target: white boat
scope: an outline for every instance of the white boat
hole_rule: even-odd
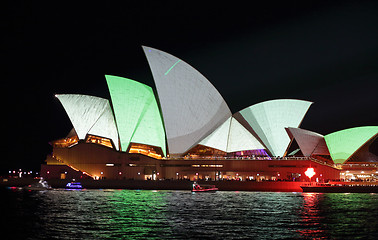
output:
[[[36,191],[50,190],[52,189],[50,185],[48,185],[47,181],[43,180],[43,178],[41,178],[38,183],[32,184],[25,187],[24,188],[25,190]]]

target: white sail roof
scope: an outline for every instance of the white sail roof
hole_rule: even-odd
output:
[[[209,135],[198,144],[200,144],[209,147],[221,150],[222,151],[227,152],[227,150],[230,127],[232,117],[230,117],[221,125],[216,129]]]
[[[233,152],[249,150],[261,149],[265,149],[263,145],[246,129],[234,118],[230,117],[220,126],[208,136],[199,143],[199,144],[210,147],[218,149],[225,152]]]
[[[225,101],[216,89],[202,74],[185,62],[165,52],[149,47],[143,47],[146,56],[150,66],[156,86],[164,121],[170,155],[181,155],[194,146],[228,119],[232,115]]]
[[[324,136],[315,132],[298,128],[294,128],[290,127],[286,129],[291,139],[295,139],[298,144],[299,147],[304,156],[310,156],[314,154],[323,155],[329,155],[329,152],[326,145],[324,140]]]
[[[264,149],[266,148],[246,129],[234,118],[232,118],[231,121],[229,136],[227,150],[227,152],[233,152],[249,150]]]
[[[240,111],[240,113],[260,139],[273,156],[283,156],[290,142],[290,139],[285,130],[286,127],[298,127],[302,121],[312,102],[300,100],[288,99],[279,99],[277,100],[267,101],[253,105]]]
[[[110,105],[108,100],[101,98],[92,96],[76,94],[58,94],[56,96],[62,104],[77,134],[79,139],[85,139],[86,135],[89,134],[111,139],[113,142],[117,150],[119,145],[118,140],[118,135],[116,126]]]

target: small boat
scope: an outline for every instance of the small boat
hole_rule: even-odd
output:
[[[83,188],[80,182],[71,182],[67,183],[65,188],[68,190],[78,190],[83,189]]]
[[[303,192],[326,193],[378,193],[378,184],[373,183],[369,184],[349,183],[348,184],[344,183],[325,183],[321,184],[318,183],[314,184],[309,184],[301,186],[300,187],[302,188]]]
[[[34,191],[38,191],[51,190],[52,189],[51,186],[48,185],[47,181],[43,180],[43,178],[41,178],[38,183],[32,184],[25,187],[23,188],[26,190]]]
[[[218,187],[217,189],[215,185],[200,185],[195,182],[193,184],[192,192],[214,192],[218,191]]]

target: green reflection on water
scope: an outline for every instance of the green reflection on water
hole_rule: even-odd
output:
[[[378,213],[378,194],[306,193],[234,192],[221,192],[201,194],[193,194],[189,191],[105,190],[63,191],[56,190],[43,192],[4,192],[3,203],[0,209],[3,219],[7,219],[9,231],[17,239],[164,239],[233,239],[237,238],[246,239],[373,239],[377,235],[378,223],[376,217]]]
[[[120,237],[139,238],[160,239],[165,235],[169,235],[171,231],[168,224],[167,226],[164,210],[166,206],[166,191],[132,190],[118,190],[108,197],[108,201],[107,202],[113,210],[110,220],[110,224],[114,230],[111,235],[111,237]]]
[[[378,222],[377,220],[378,208],[377,202],[378,198],[378,194],[358,193],[333,193],[329,194],[325,194],[324,198],[320,206],[323,212],[327,214],[326,220],[329,230],[330,237],[347,238],[356,234],[356,229],[358,229],[360,238],[365,239],[373,239],[373,235],[377,236]]]

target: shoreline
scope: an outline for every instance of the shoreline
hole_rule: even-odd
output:
[[[185,180],[159,180],[155,181],[151,180],[101,180],[83,179],[79,181],[84,189],[125,189],[138,190],[136,189],[145,190],[191,190],[193,181]],[[260,191],[283,192],[302,192],[300,186],[307,182],[273,181],[264,181],[260,182],[250,181],[229,181],[225,180],[221,181],[200,181],[197,183],[207,185],[215,185],[221,191]],[[23,187],[38,182],[40,179],[18,178],[11,178],[9,179],[2,179],[0,182],[0,186],[7,187]],[[66,184],[72,181],[65,179],[48,179],[48,184],[53,188],[65,188]]]
[[[119,189],[142,190],[191,190],[192,188],[193,181],[185,180],[122,180],[101,180],[83,179],[79,181],[84,189]],[[308,184],[310,182],[273,181],[262,181],[258,182],[254,181],[230,181],[226,180],[218,181],[208,181],[200,180],[196,182],[201,185],[214,185],[221,191],[257,191],[280,192],[303,192],[301,186]],[[5,178],[0,180],[0,186],[5,187],[24,187],[39,181],[39,179],[25,178]],[[66,184],[72,181],[65,179],[48,179],[48,184],[53,188],[65,188]],[[361,182],[360,184],[372,184],[368,182]],[[352,185],[357,183],[348,183]]]

